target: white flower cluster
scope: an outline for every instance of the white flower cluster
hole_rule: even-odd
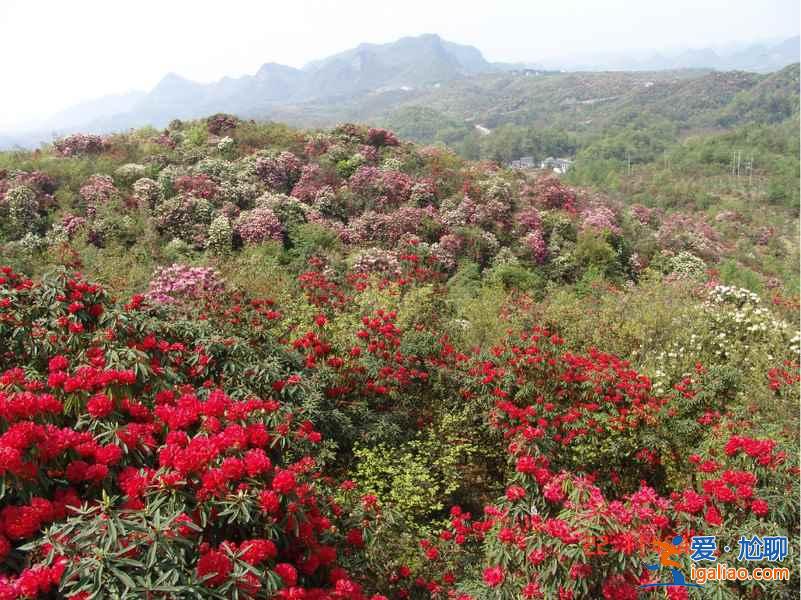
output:
[[[123,165],[116,169],[115,176],[124,184],[130,184],[139,179],[144,178],[147,172],[147,168],[143,165],[134,163],[129,163]]]
[[[143,202],[151,209],[158,205],[163,198],[163,192],[162,187],[159,183],[152,179],[143,177],[135,181],[132,187],[133,191],[134,197]]]
[[[801,332],[796,332],[792,339],[790,341],[790,345],[791,351],[795,354],[801,354]]]
[[[393,158],[388,158],[383,161],[380,167],[382,171],[400,171],[403,165],[400,159],[392,157]]]
[[[699,360],[706,366],[729,364],[742,369],[765,368],[786,353],[788,348],[794,353],[798,352],[801,336],[793,331],[788,323],[776,318],[768,308],[762,305],[759,295],[746,289],[730,286],[719,285],[710,290],[708,298],[702,307],[706,322],[704,326],[696,329],[691,334],[673,342],[654,358],[653,383],[656,394],[666,392],[677,380],[691,372],[694,361]],[[683,323],[675,323],[677,329],[682,327]]]
[[[761,300],[759,295],[746,289],[729,286],[719,285],[711,290],[707,306],[711,309],[711,315],[722,324],[727,321],[736,334],[749,335],[772,332],[786,332],[789,327],[787,323],[774,318],[769,309],[761,305]]]
[[[717,285],[710,291],[709,298],[710,302],[717,304],[730,303],[740,305],[747,303],[758,304],[761,302],[759,295],[747,289],[733,286]]]
[[[231,250],[232,244],[233,228],[229,219],[224,215],[219,215],[210,224],[207,236],[207,248],[210,253],[221,256],[228,254]]]
[[[223,154],[227,154],[232,151],[236,144],[234,139],[228,136],[224,136],[226,137],[221,138],[216,147],[217,151]]]
[[[13,243],[23,252],[29,254],[33,254],[42,250],[47,247],[47,241],[42,237],[32,232],[27,232],[21,239]]]
[[[687,251],[682,251],[670,259],[669,263],[671,272],[676,277],[686,279],[697,279],[704,276],[706,269],[706,264],[702,259]]]
[[[16,234],[20,235],[32,228],[36,220],[39,206],[36,194],[33,190],[26,186],[18,186],[6,191],[5,200],[7,211],[7,219],[10,226]]]

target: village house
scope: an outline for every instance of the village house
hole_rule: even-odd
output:
[[[548,157],[540,163],[540,169],[552,169],[555,173],[560,174],[566,173],[568,169],[572,166],[573,161],[566,158],[560,158]]]

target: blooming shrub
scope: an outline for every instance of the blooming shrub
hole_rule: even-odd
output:
[[[32,232],[27,232],[22,238],[12,243],[12,245],[17,247],[23,254],[33,255],[45,249],[48,244],[48,239]]]
[[[68,237],[71,239],[87,224],[85,219],[77,215],[67,214],[62,219],[60,223]]]
[[[168,267],[161,268],[155,273],[145,297],[149,301],[162,304],[169,304],[180,302],[190,303],[207,298],[211,298],[224,290],[224,283],[219,274],[211,268],[199,267],[192,267],[181,264],[174,264]]]
[[[251,210],[242,212],[237,219],[235,225],[235,229],[237,233],[246,244],[256,244],[270,240],[281,241],[283,237],[283,227],[275,214],[271,209],[264,207],[260,207]]]
[[[41,204],[45,207],[58,186],[56,182],[52,177],[41,171],[15,171],[11,176],[6,179],[0,176],[0,199],[2,199],[2,195],[9,189],[20,186],[26,187],[34,191]]]
[[[540,230],[536,230],[528,234],[523,241],[526,249],[537,263],[541,264],[545,262],[548,256],[548,248]]]
[[[115,175],[119,180],[125,184],[131,184],[145,176],[147,169],[144,165],[133,163],[129,163],[115,169]]]
[[[633,217],[642,225],[651,225],[655,219],[656,215],[656,211],[655,210],[644,206],[640,204],[634,204],[630,206],[630,211]]]
[[[31,189],[25,186],[20,186],[9,189],[6,193],[4,200],[5,207],[7,214],[8,224],[7,224],[13,235],[21,235],[33,227],[38,217],[39,204],[35,192]]]
[[[478,203],[466,195],[454,209],[446,210],[442,217],[445,223],[453,227],[467,225],[473,225],[498,231],[509,229],[511,225],[511,208],[509,204],[498,200],[490,200],[484,203]]]
[[[399,141],[393,132],[380,128],[370,128],[367,134],[367,143],[375,147],[390,146],[395,146],[399,145]]]
[[[162,188],[159,183],[152,179],[143,177],[135,181],[132,187],[134,196],[147,206],[152,209],[163,199],[163,193]]]
[[[413,234],[422,230],[424,222],[434,233],[439,227],[438,219],[439,215],[434,211],[406,206],[392,212],[384,214],[369,210],[351,221],[348,227],[342,234],[343,240],[353,243],[378,242],[391,246],[396,245],[404,234]]]
[[[542,225],[541,217],[538,210],[533,207],[528,207],[516,214],[515,218],[522,231],[527,232],[535,231],[540,229]]]
[[[383,170],[370,166],[360,166],[349,179],[348,184],[350,189],[359,196],[371,199],[375,207],[395,207],[409,199],[413,183],[411,178],[406,174],[392,170]]]
[[[156,144],[171,150],[176,148],[178,142],[171,134],[170,132],[166,131],[160,134],[151,141]]]
[[[258,158],[255,164],[255,172],[258,177],[268,185],[272,190],[283,193],[290,193],[292,189],[301,177],[303,164],[295,155],[290,152],[282,152],[273,157]]]
[[[703,260],[689,252],[683,251],[675,256],[671,257],[669,264],[669,273],[681,278],[701,279],[705,274],[706,270],[706,265]]]
[[[324,188],[331,188],[336,182],[331,176],[326,174],[319,165],[313,164],[308,164],[303,166],[301,174],[299,179],[292,189],[291,195],[305,202],[310,203],[314,201],[320,191]]]
[[[252,207],[254,201],[259,195],[259,190],[257,185],[253,183],[243,182],[231,182],[226,180],[221,183],[216,192],[216,202],[224,205],[229,204],[236,206],[238,208],[245,208]]]
[[[703,309],[705,327],[690,334],[687,338],[672,344],[657,355],[656,359],[658,366],[655,371],[655,385],[664,390],[675,385],[687,386],[686,377],[695,371],[693,362],[702,357],[707,368],[725,365],[742,374],[759,372],[759,378],[764,381],[765,373],[775,365],[775,360],[792,350],[792,337],[798,333],[789,324],[777,318],[765,307],[757,294],[741,288],[718,285],[708,290]],[[726,377],[733,377],[733,371],[726,371]],[[724,372],[712,372],[722,379]]]
[[[236,145],[236,141],[232,137],[225,136],[217,143],[216,148],[218,152],[224,156],[228,156],[232,155]]]
[[[226,255],[232,250],[233,228],[229,219],[226,215],[219,215],[210,224],[207,237],[207,248],[212,254],[221,255]]]
[[[113,180],[110,176],[97,174],[90,176],[80,189],[80,196],[85,201],[87,208],[87,214],[92,215],[96,212],[97,208],[110,202],[112,199],[117,197],[119,192],[115,186]]]
[[[481,198],[485,201],[493,200],[508,203],[511,201],[512,192],[511,183],[499,175],[494,175],[478,182],[477,186],[480,190]]]
[[[207,176],[203,174],[193,176],[187,175],[176,177],[172,185],[177,193],[185,193],[200,198],[210,200],[217,194],[217,185]]]
[[[235,129],[240,122],[237,116],[219,113],[207,118],[206,121],[208,132],[215,135]]]
[[[307,137],[304,152],[308,157],[317,157],[326,153],[331,145],[331,139],[329,135],[324,133],[317,133]]]
[[[562,184],[560,180],[554,176],[546,176],[536,180],[533,185],[527,188],[523,193],[535,203],[546,208],[553,209],[562,209],[570,212],[575,210],[577,196],[575,190]]]
[[[43,373],[32,380],[12,369],[4,373],[0,403],[4,431],[0,437],[5,475],[25,482],[27,473],[42,473],[36,498],[27,502],[22,494],[5,495],[2,513],[4,550],[39,535],[27,555],[36,562],[0,582],[5,597],[37,596],[61,588],[66,597],[84,597],[85,593],[132,594],[150,585],[140,578],[169,576],[171,588],[190,589],[199,597],[216,597],[219,593],[251,598],[266,591],[282,596],[306,587],[310,597],[345,588],[354,600],[367,598],[341,564],[352,560],[356,546],[345,547],[345,531],[351,541],[376,509],[359,509],[360,517],[351,522],[320,479],[315,457],[322,438],[300,410],[279,399],[233,398],[220,389],[201,385],[215,362],[202,349],[195,364],[193,338],[172,338],[164,331],[152,331],[130,337],[106,338],[106,345],[91,352],[92,366],[83,366],[65,347],[43,362]],[[122,315],[99,287],[74,279],[58,279],[54,289],[68,291],[71,298],[52,309],[65,314],[73,340],[88,339],[103,317],[115,319]],[[177,265],[159,272],[151,290],[154,301],[190,290],[219,293],[212,274]],[[26,288],[13,310],[19,319],[32,317],[39,297],[53,289]],[[162,356],[175,386],[149,388],[160,376],[138,367]],[[78,399],[86,420],[60,418],[69,397]],[[140,364],[132,353],[126,367],[109,365],[130,343],[145,360]],[[111,551],[98,558],[94,536],[103,531],[119,534],[105,537]],[[125,310],[128,318],[143,322],[141,297],[135,297]],[[274,371],[275,382],[287,381],[287,392],[271,392],[289,398],[295,379]],[[5,294],[24,283],[13,272],[7,271]],[[236,518],[210,518],[236,506],[248,508]],[[35,457],[25,451],[36,443]],[[71,310],[83,300],[86,309]],[[131,560],[150,555],[154,561]],[[104,489],[116,492],[109,498]]]
[[[431,205],[436,205],[438,201],[437,196],[436,183],[430,179],[424,179],[413,183],[409,196],[409,200],[412,205],[422,208]]]
[[[205,244],[207,230],[213,218],[213,207],[207,200],[183,194],[166,200],[157,206],[153,214],[156,226],[160,232],[172,238],[178,238],[201,249]]]
[[[621,231],[616,222],[616,217],[613,211],[605,205],[595,205],[585,209],[581,214],[583,228],[594,229],[598,231],[610,231],[618,235]]]
[[[239,167],[237,163],[229,160],[213,157],[206,157],[193,166],[193,171],[197,174],[202,174],[207,176],[219,184],[227,183],[232,184],[239,183]]]
[[[60,155],[66,157],[96,154],[100,153],[105,149],[105,144],[104,140],[101,136],[88,134],[74,134],[55,141],[53,144],[55,151]]]
[[[707,259],[715,259],[719,257],[722,251],[722,245],[716,231],[701,218],[697,218],[690,215],[679,213],[674,213],[662,219],[662,223],[657,233],[657,240],[661,247],[678,252],[682,250],[686,250]]]
[[[357,273],[375,273],[385,275],[391,277],[400,275],[401,271],[401,266],[397,257],[394,252],[385,250],[378,248],[369,248],[355,256],[353,270]]]

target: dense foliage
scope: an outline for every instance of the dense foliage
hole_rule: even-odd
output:
[[[715,535],[735,546],[740,534],[788,535],[790,567],[798,557],[798,216],[760,196],[727,195],[722,203],[652,202],[638,189],[627,197],[569,185],[550,174],[511,172],[491,162],[469,162],[447,150],[404,143],[390,131],[345,124],[330,131],[302,132],[222,115],[104,138],[74,136],[41,151],[0,155],[2,231],[0,290],[0,598],[284,598],[288,599],[489,598],[638,598],[638,586],[659,576],[645,568],[652,542],[681,534]],[[784,598],[798,587],[798,572],[789,582],[722,582],[717,598]]]

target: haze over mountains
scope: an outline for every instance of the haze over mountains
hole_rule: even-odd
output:
[[[350,109],[349,118],[367,118],[366,107],[377,102],[382,105],[403,104],[405,97],[432,92],[475,77],[512,72],[529,74],[546,68],[560,70],[614,70],[655,71],[673,69],[704,69],[770,72],[799,61],[799,37],[790,38],[778,44],[742,47],[724,56],[711,49],[689,50],[678,55],[667,56],[656,54],[643,58],[621,56],[601,58],[593,62],[574,61],[519,64],[489,62],[476,47],[448,42],[433,33],[414,37],[407,37],[388,44],[362,44],[357,47],[311,63],[300,69],[274,63],[265,63],[255,74],[234,78],[225,77],[213,83],[197,83],[173,73],[167,75],[150,91],[111,95],[77,105],[58,113],[27,132],[0,136],[0,147],[35,146],[56,136],[76,131],[103,133],[147,125],[162,127],[175,118],[193,118],[224,111],[248,118],[279,118],[303,125],[327,123],[331,119],[342,116]]]
[[[699,68],[723,71],[737,70],[764,73],[779,70],[788,64],[799,61],[799,47],[801,43],[799,35],[774,42],[750,44],[734,44],[727,48],[710,48],[686,49],[670,52],[631,52],[623,54],[601,54],[595,53],[590,56],[581,56],[540,61],[547,68],[571,71],[582,70],[622,70],[631,71]]]

